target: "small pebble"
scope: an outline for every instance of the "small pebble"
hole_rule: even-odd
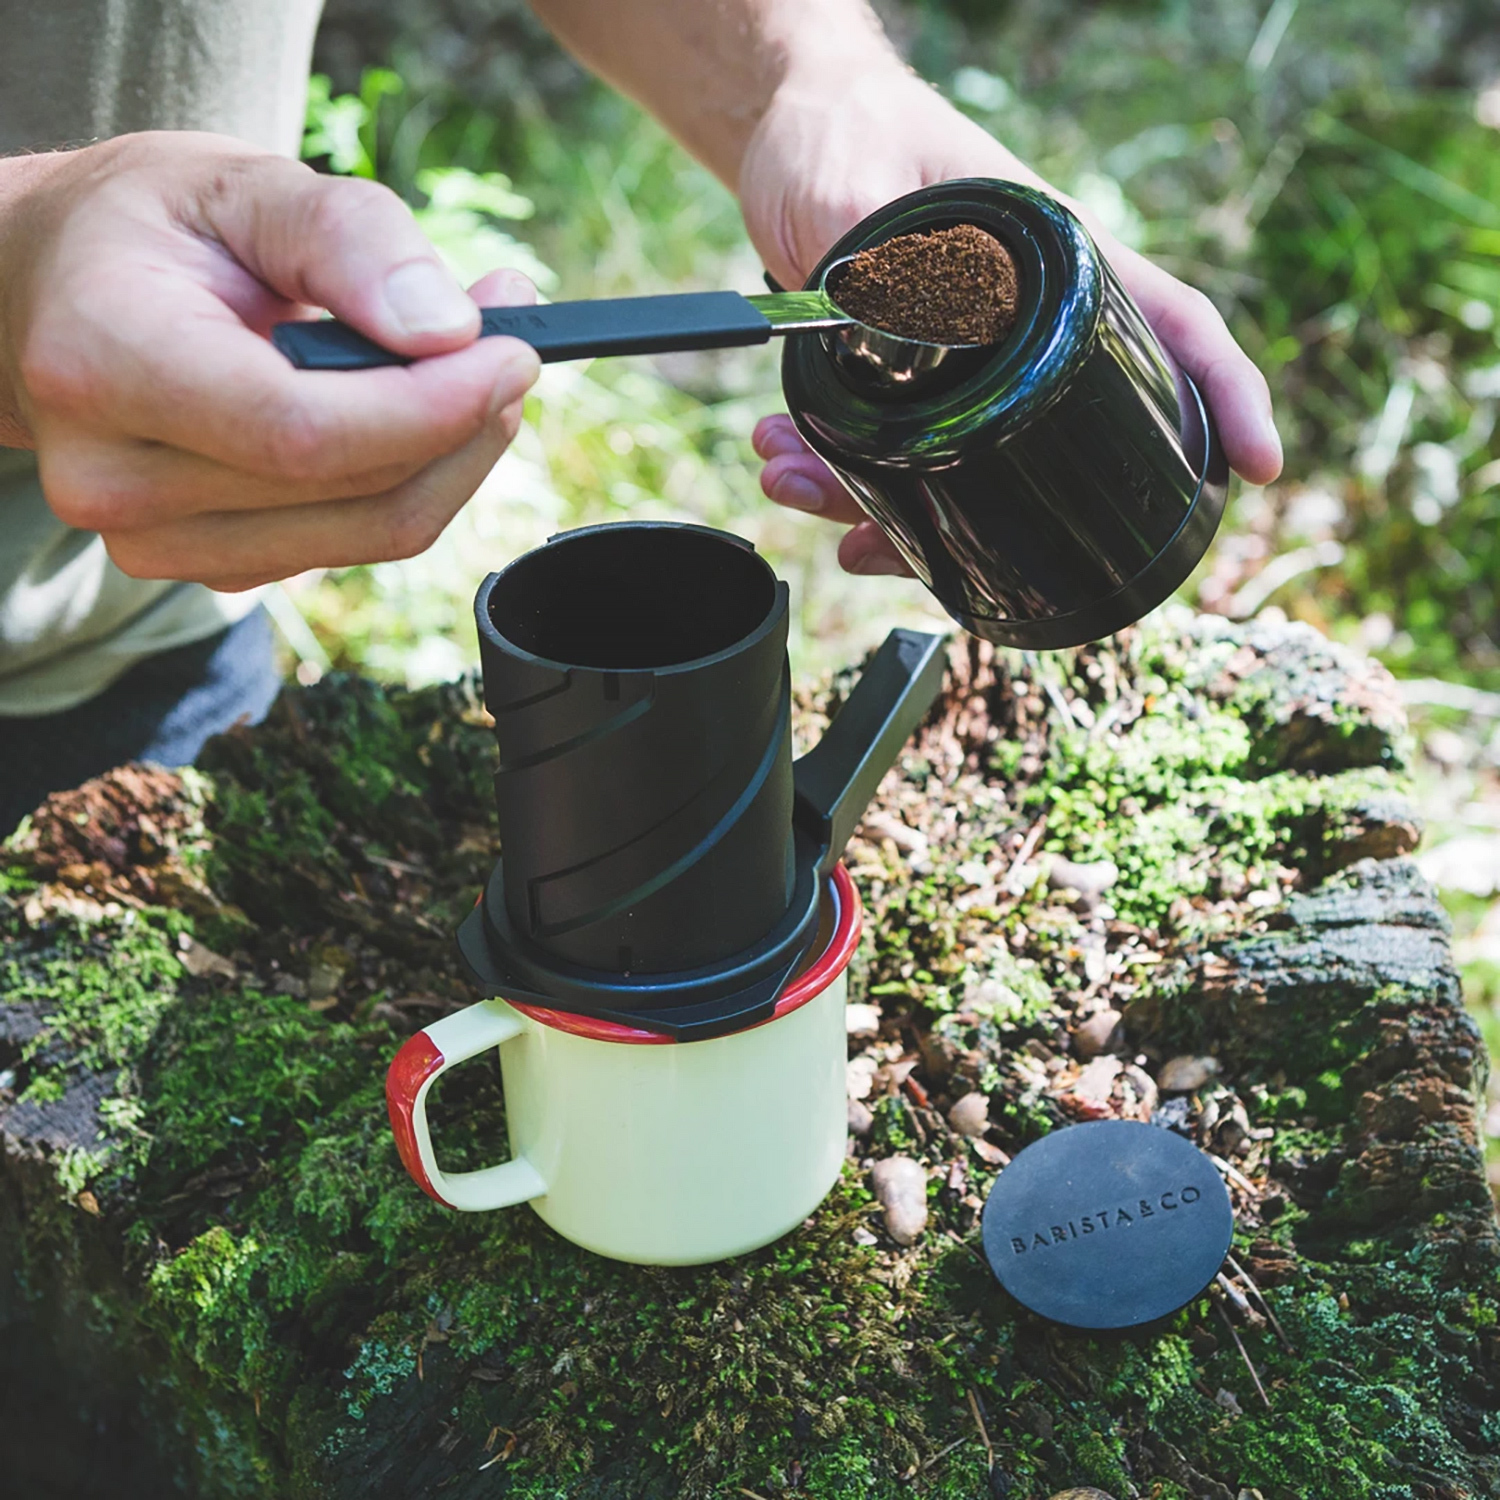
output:
[[[877,1161],[871,1171],[872,1190],[884,1209],[887,1230],[897,1245],[908,1246],[914,1244],[924,1231],[927,1221],[926,1172],[918,1162],[907,1157],[897,1156]]]
[[[189,974],[195,977],[214,975],[229,978],[237,977],[238,972],[234,964],[185,933],[180,933],[178,939],[180,961]]]
[[[1095,1104],[1105,1104],[1110,1100],[1116,1080],[1125,1066],[1118,1058],[1110,1056],[1100,1056],[1086,1065],[1072,1086],[1071,1092],[1079,1098]]]
[[[1116,883],[1119,877],[1118,867],[1111,861],[1079,863],[1054,855],[1048,865],[1047,877],[1048,885],[1056,891],[1072,890],[1085,902],[1096,901],[1102,894]]]
[[[1091,985],[1100,985],[1109,972],[1109,958],[1105,936],[1102,931],[1091,931],[1079,934],[1078,946],[1082,954],[1085,979]]]
[[[1073,1034],[1073,1050],[1080,1059],[1088,1060],[1110,1049],[1110,1042],[1123,1019],[1119,1010],[1105,1009],[1094,1014],[1082,1023]]]
[[[869,1037],[878,1034],[881,1017],[880,1009],[874,1005],[864,1003],[846,1004],[846,1033],[852,1037]]]
[[[982,1135],[989,1125],[989,1099],[982,1091],[975,1090],[961,1097],[949,1110],[947,1118],[950,1126],[957,1135],[970,1138]]]
[[[847,1118],[849,1131],[857,1137],[864,1137],[873,1126],[873,1112],[859,1099],[850,1098],[847,1104]]]
[[[1162,1092],[1190,1092],[1200,1088],[1219,1072],[1219,1062],[1212,1057],[1177,1056],[1164,1063],[1157,1076],[1157,1084]]]
[[[848,1061],[846,1075],[846,1087],[848,1098],[855,1100],[861,1100],[867,1098],[873,1090],[874,1078],[879,1066],[876,1060],[867,1056],[861,1055]]]
[[[870,811],[865,814],[861,824],[861,833],[873,840],[888,839],[904,852],[919,855],[926,852],[929,842],[927,836],[888,814],[878,811]]]

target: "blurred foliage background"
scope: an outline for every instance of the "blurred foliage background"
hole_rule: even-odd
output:
[[[1263,490],[1241,486],[1215,548],[1185,593],[1199,607],[1238,616],[1277,609],[1384,659],[1405,682],[1420,740],[1419,789],[1430,828],[1426,860],[1454,909],[1470,995],[1500,1052],[1500,222],[1500,14],[1483,0],[888,0],[878,7],[902,51],[925,77],[1055,183],[1088,202],[1121,237],[1210,294],[1271,381],[1288,458],[1284,479]],[[520,266],[554,298],[707,287],[761,288],[732,196],[637,110],[575,67],[517,0],[330,0],[318,46],[306,155],[325,169],[379,177],[409,199],[442,249],[472,278],[498,263]],[[760,350],[547,368],[516,446],[437,546],[414,561],[294,579],[270,599],[302,681],[338,665],[417,683],[454,675],[474,658],[470,600],[480,577],[562,528],[634,515],[696,519],[749,535],[793,588],[793,667],[801,674],[851,660],[893,625],[933,618],[925,591],[913,583],[841,575],[831,528],[763,501],[748,437],[758,416],[781,408],[774,352]]]

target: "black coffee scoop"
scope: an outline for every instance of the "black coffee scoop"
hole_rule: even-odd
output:
[[[483,992],[654,1030],[684,1042],[739,1030],[771,1016],[779,994],[817,938],[826,880],[883,775],[938,694],[945,668],[944,636],[892,630],[816,748],[792,763],[787,635],[788,590],[747,542],[709,528],[661,523],[621,523],[564,533],[484,581],[475,600],[486,704],[494,719],[501,764],[494,780],[502,851],[480,903],[459,930],[460,950]]]
[[[1057,1130],[1022,1150],[1000,1174],[983,1211],[982,1231],[985,1254],[1001,1285],[1022,1305],[1052,1321],[1080,1329],[1113,1330],[1139,1327],[1175,1312],[1201,1293],[1218,1273],[1232,1240],[1233,1214],[1227,1190],[1211,1159],[1187,1140],[1166,1129],[1137,1121],[1089,1122]]]

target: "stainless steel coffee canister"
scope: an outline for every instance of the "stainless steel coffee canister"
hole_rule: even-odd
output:
[[[782,363],[783,393],[800,432],[892,539],[918,576],[965,629],[1000,644],[1028,648],[1070,647],[1113,633],[1154,609],[1184,581],[1210,544],[1226,499],[1228,470],[1212,419],[1195,384],[1171,366],[1141,314],[1075,215],[1040,191],[997,180],[963,178],[902,197],[864,220],[833,247],[808,280],[817,287],[832,262],[897,236],[971,222],[997,237],[1015,258],[1021,285],[1017,320],[1005,341],[946,362],[944,378],[908,394],[874,377],[831,336],[819,333],[786,340]]]

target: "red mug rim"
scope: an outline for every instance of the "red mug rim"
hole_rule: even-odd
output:
[[[851,877],[842,862],[835,865],[831,880],[837,911],[833,933],[820,957],[794,977],[780,995],[771,1016],[745,1030],[772,1023],[804,1005],[828,988],[847,966],[857,946],[862,927],[862,901]],[[586,1039],[633,1045],[672,1044],[676,1038],[660,1033],[578,1013],[511,1000],[512,1008],[538,1024]]]

